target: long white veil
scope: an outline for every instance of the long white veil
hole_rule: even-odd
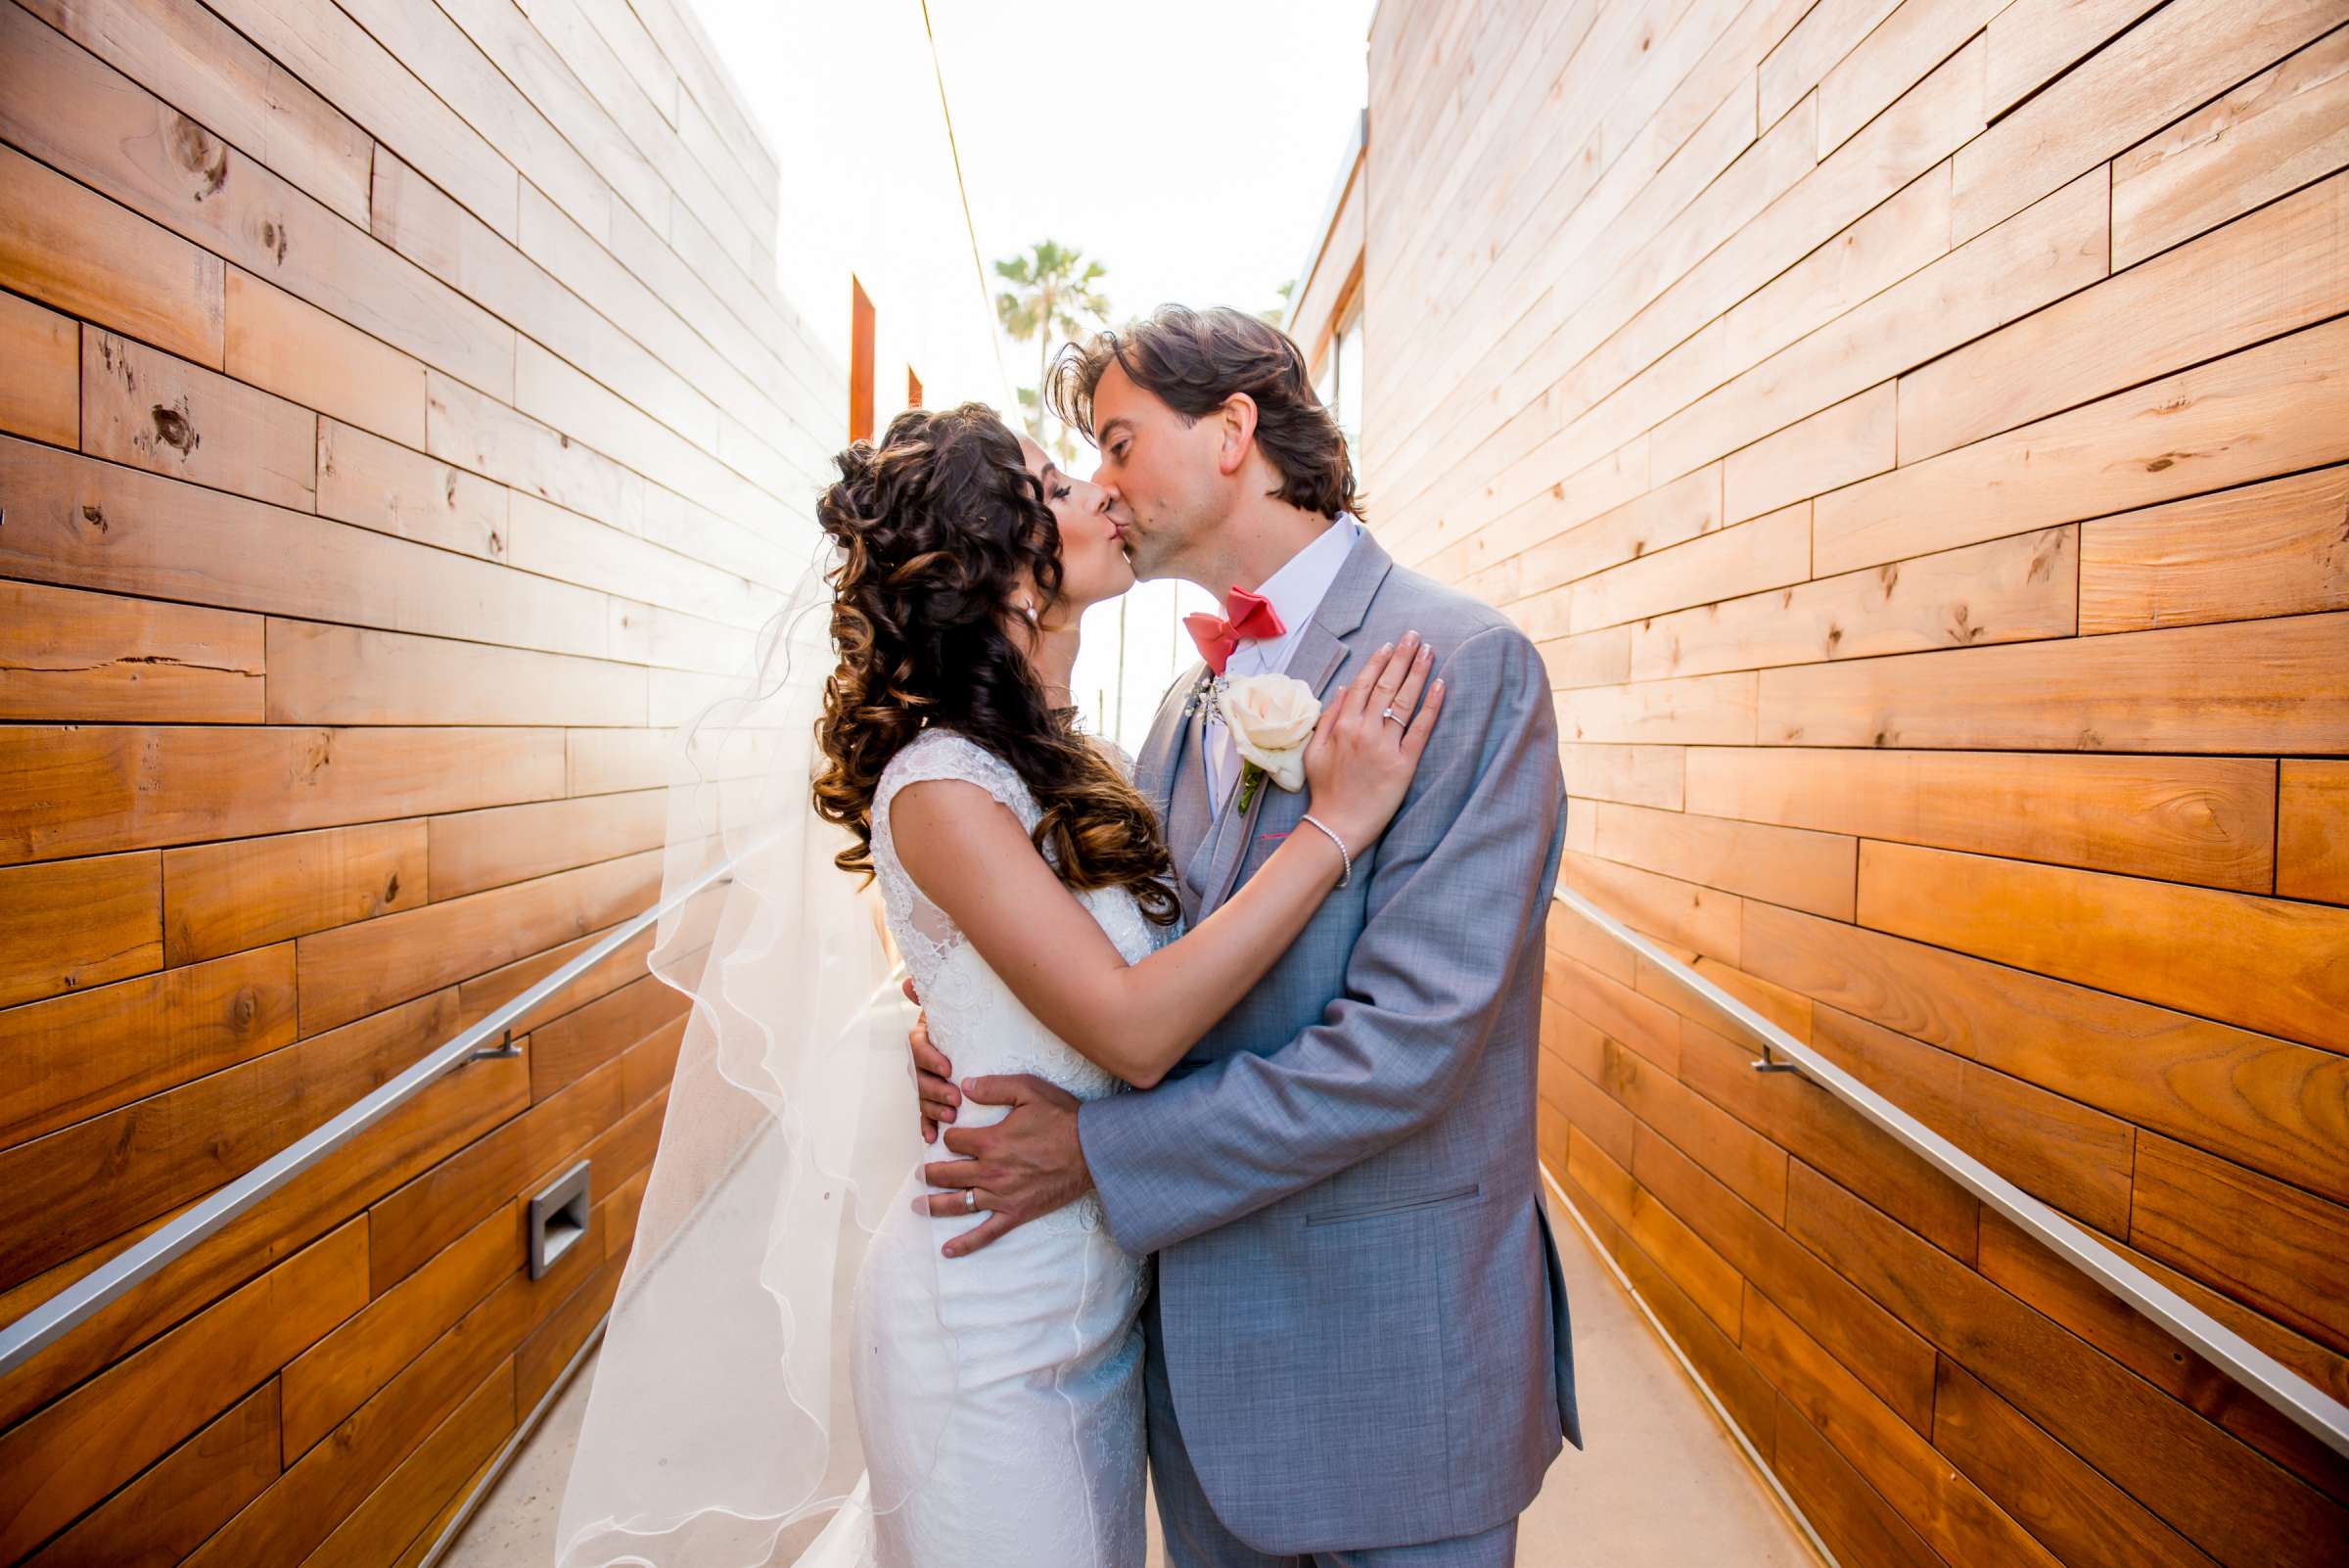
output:
[[[760,639],[756,668],[734,695],[677,733],[663,897],[666,900],[730,859],[731,875],[662,920],[650,967],[693,1001],[632,1247],[601,1349],[556,1534],[558,1567],[740,1568],[796,1562],[835,1510],[888,1512],[911,1487],[866,1497],[867,1438],[856,1427],[848,1373],[856,1271],[908,1176],[925,1158],[905,1038],[912,1011],[897,991],[876,895],[832,861],[851,836],[815,815],[809,797],[823,689],[835,667],[828,574],[839,558],[826,540]],[[925,1475],[956,1389],[953,1340],[942,1324],[925,1344],[899,1348],[933,1360],[939,1400],[869,1440],[892,1451],[880,1475]],[[839,1561],[832,1530],[820,1560]]]

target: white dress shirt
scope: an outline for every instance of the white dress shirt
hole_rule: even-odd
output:
[[[1270,603],[1285,631],[1277,638],[1242,640],[1226,662],[1225,676],[1284,672],[1305,627],[1318,608],[1363,527],[1348,513],[1341,512],[1334,522],[1273,573],[1255,591]],[[1238,777],[1241,760],[1222,721],[1209,707],[1205,734],[1215,810],[1219,815]]]

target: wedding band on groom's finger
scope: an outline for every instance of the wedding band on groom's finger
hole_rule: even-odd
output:
[[[977,1188],[965,1188],[954,1191],[927,1193],[914,1198],[910,1206],[915,1215],[937,1219],[962,1219],[984,1213],[993,1212],[980,1197]]]

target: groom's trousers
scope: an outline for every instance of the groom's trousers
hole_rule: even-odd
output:
[[[1232,1534],[1217,1516],[1188,1456],[1176,1415],[1161,1349],[1156,1289],[1151,1290],[1144,1310],[1146,1412],[1151,1477],[1170,1568],[1513,1568],[1518,1530],[1516,1520],[1474,1536],[1402,1546],[1324,1551],[1300,1556],[1268,1554],[1250,1545]]]

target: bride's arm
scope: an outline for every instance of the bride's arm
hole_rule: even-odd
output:
[[[890,829],[898,858],[924,896],[949,917],[1032,1014],[1074,1048],[1133,1085],[1150,1086],[1257,983],[1296,938],[1341,874],[1342,858],[1329,839],[1307,823],[1294,831],[1234,896],[1179,940],[1129,966],[1091,915],[1051,870],[1011,813],[976,785],[953,779],[909,783],[892,798]],[[1391,726],[1380,716],[1385,706],[1411,713],[1431,663],[1423,649],[1375,655],[1350,688],[1334,694],[1316,726],[1305,761],[1313,809],[1359,859],[1400,805],[1442,702],[1439,682],[1405,730]]]

